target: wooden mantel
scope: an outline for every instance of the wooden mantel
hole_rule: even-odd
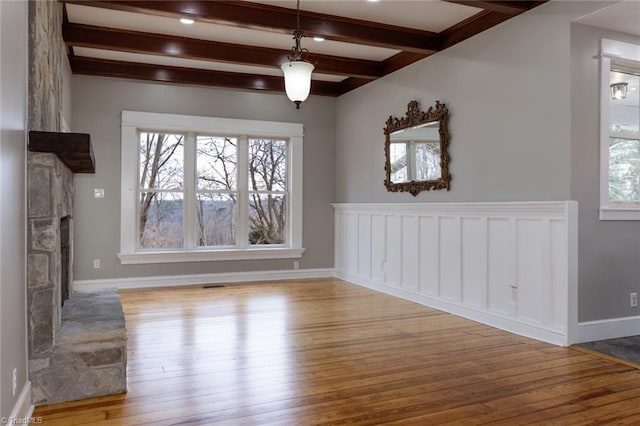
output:
[[[89,134],[77,133],[34,131],[30,131],[29,136],[28,149],[32,152],[44,152],[56,154],[65,165],[70,168],[73,173],[95,173],[95,163],[94,156]]]

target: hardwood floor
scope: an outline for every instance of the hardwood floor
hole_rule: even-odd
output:
[[[128,327],[128,394],[38,407],[33,416],[43,416],[44,425],[254,425],[361,424],[436,425],[597,424],[640,424],[640,370],[567,348],[557,347],[511,334],[428,308],[332,279],[293,282],[257,283],[205,289],[200,287],[123,291],[121,295]]]

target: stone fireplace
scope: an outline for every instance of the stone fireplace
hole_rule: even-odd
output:
[[[124,316],[116,289],[86,294],[76,294],[71,291],[73,271],[73,172],[91,172],[93,168],[93,157],[88,135],[51,132],[30,132],[27,177],[28,189],[27,286],[29,354],[29,373],[32,386],[33,404],[39,405],[126,392],[126,333]]]
[[[27,317],[29,372],[33,404],[40,405],[104,395],[126,392],[126,334],[124,316],[117,291],[113,289],[91,294],[77,294],[72,292],[73,270],[74,212],[73,208],[74,186],[74,173],[94,173],[94,159],[88,134],[60,133],[70,118],[70,93],[63,77],[68,67],[66,48],[62,38],[63,4],[57,1],[29,1],[29,86],[28,119],[29,137],[27,159]]]

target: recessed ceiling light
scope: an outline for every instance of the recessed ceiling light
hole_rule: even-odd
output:
[[[193,24],[195,21],[193,19],[187,18],[182,18],[181,17],[180,22],[184,24],[189,25]]]
[[[314,36],[313,39],[314,41],[321,42],[325,40],[325,38],[320,36]]]

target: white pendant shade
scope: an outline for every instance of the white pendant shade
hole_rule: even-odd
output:
[[[310,93],[311,79],[311,74],[314,68],[314,67],[311,63],[304,61],[292,61],[284,64],[280,67],[283,71],[285,79],[285,88],[287,96],[290,100],[298,104],[306,100]]]

